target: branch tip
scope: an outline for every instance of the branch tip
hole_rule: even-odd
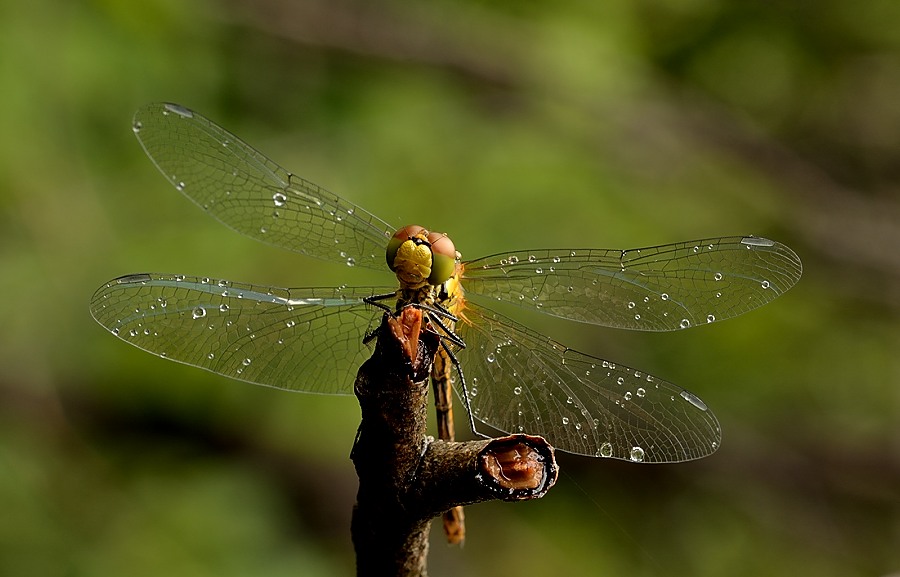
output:
[[[558,475],[558,469],[553,448],[541,437],[521,434],[517,434],[492,440],[481,452],[478,459],[479,469],[486,487],[500,499],[510,501],[540,498],[554,485]]]

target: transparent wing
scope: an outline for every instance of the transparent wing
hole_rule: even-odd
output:
[[[652,331],[675,330],[730,318],[764,305],[792,287],[802,275],[800,258],[789,248],[781,243],[754,236],[736,236],[701,240],[630,250],[598,249],[521,251],[494,255],[465,263],[463,285],[467,293],[505,301],[563,318],[611,327]]]
[[[99,323],[124,341],[159,356],[202,368],[224,376],[257,384],[295,391],[332,394],[348,394],[352,392],[355,373],[369,355],[361,340],[378,316],[362,298],[392,291],[374,288],[325,288],[285,289],[203,278],[161,274],[134,274],[112,280],[96,291],[91,302],[91,313]]]
[[[176,188],[219,221],[241,233],[270,244],[322,259],[385,270],[384,250],[393,230],[384,221],[344,199],[290,173],[233,135],[197,113],[175,104],[155,103],[142,108],[135,113],[133,129],[143,148],[162,173]]]
[[[489,310],[467,303],[456,329],[468,346],[457,354],[467,379],[471,409],[475,418],[500,430],[512,433],[521,432],[543,436],[558,449],[577,454],[656,463],[685,461],[707,456],[718,448],[722,434],[716,418],[696,396],[669,383],[638,371],[577,352]]]

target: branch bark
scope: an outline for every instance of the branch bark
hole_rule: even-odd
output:
[[[514,501],[541,497],[554,485],[558,472],[553,450],[541,437],[519,435],[465,442],[436,441],[426,435],[430,367],[440,340],[434,332],[422,329],[422,312],[414,307],[407,307],[396,318],[386,314],[378,333],[375,352],[358,373],[355,390],[361,406],[362,418],[351,456],[359,477],[360,485],[351,525],[351,531],[357,558],[357,575],[426,575],[429,530],[432,518],[453,507],[495,499]]]

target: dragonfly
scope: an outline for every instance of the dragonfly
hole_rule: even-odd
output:
[[[452,389],[460,397],[474,433],[478,421],[503,432],[538,434],[559,450],[575,454],[646,463],[675,463],[704,457],[719,449],[721,426],[703,401],[691,392],[637,369],[578,352],[491,309],[491,303],[501,301],[557,317],[590,324],[638,331],[676,331],[728,319],[762,306],[791,288],[801,278],[802,264],[795,252],[777,241],[750,235],[711,238],[633,249],[556,249],[512,250],[464,262],[449,237],[420,226],[395,227],[361,207],[290,172],[215,123],[182,105],[154,102],[136,111],[132,128],[145,152],[175,188],[220,222],[238,232],[271,245],[323,260],[395,273],[396,281],[390,286],[283,288],[179,274],[138,273],[115,278],[97,289],[89,306],[96,321],[122,340],[150,353],[235,379],[291,391],[351,395],[355,372],[370,353],[364,342],[385,299],[395,299],[396,307],[423,306],[442,337],[432,372],[440,438],[453,440]],[[461,509],[444,516],[449,539],[453,523],[461,525]]]

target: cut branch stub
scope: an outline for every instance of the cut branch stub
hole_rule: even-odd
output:
[[[479,454],[479,467],[485,481],[485,486],[499,499],[510,501],[540,498],[555,484],[558,474],[553,448],[541,437],[519,434],[495,439]]]
[[[552,487],[557,478],[558,470],[553,449],[542,437],[517,434],[502,438],[463,442],[447,442],[437,440],[429,444],[422,458],[422,463],[412,490],[418,501],[426,507],[426,513],[435,516],[457,505],[468,505],[495,499],[514,501],[540,498]]]

